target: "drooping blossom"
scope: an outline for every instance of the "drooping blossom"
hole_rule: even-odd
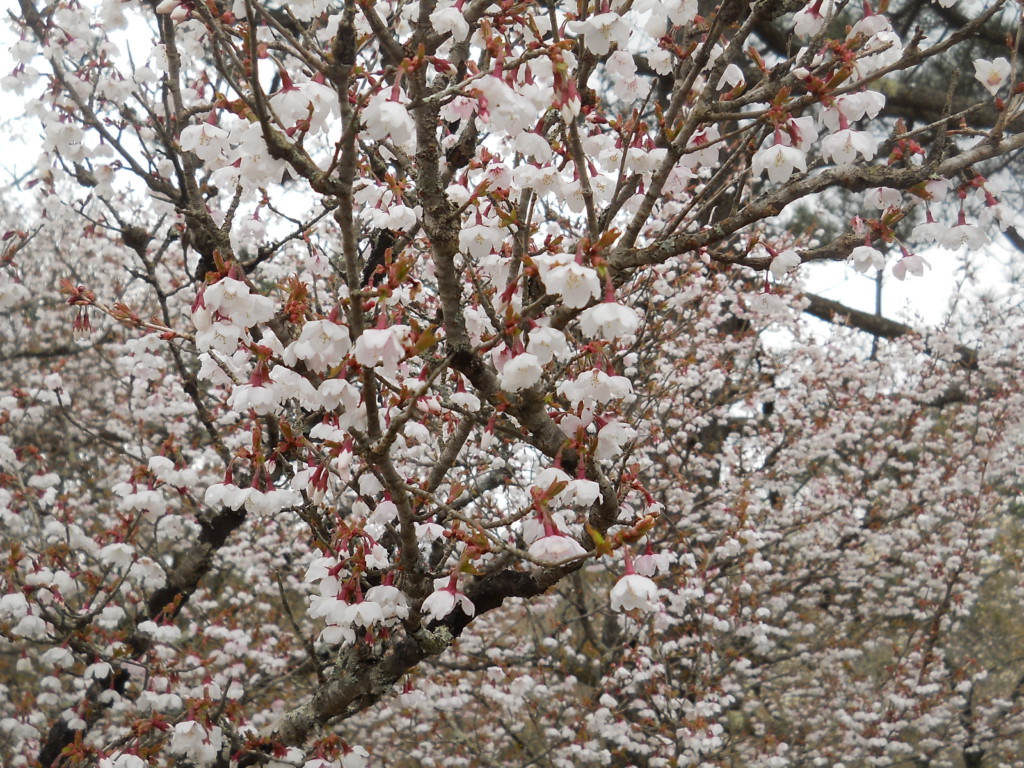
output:
[[[857,158],[858,154],[866,160],[871,160],[877,152],[878,140],[874,135],[866,131],[857,131],[847,128],[838,131],[825,137],[821,142],[821,149],[822,157],[840,165],[854,162]]]
[[[457,589],[457,574],[452,574],[450,578],[435,581],[435,591],[424,600],[420,609],[423,614],[429,616],[431,620],[439,621],[452,612],[457,604],[467,616],[473,616],[475,612],[475,607],[468,597]],[[438,583],[444,584],[438,588]]]
[[[908,274],[919,277],[923,276],[925,267],[930,267],[927,261],[919,255],[906,253],[892,266],[892,272],[895,277],[901,281],[905,279]]]
[[[549,326],[538,325],[530,330],[529,337],[526,347],[526,351],[535,356],[541,365],[546,365],[554,359],[562,361],[568,360],[573,355],[564,333]]]
[[[671,557],[667,552],[655,553],[651,541],[648,539],[644,553],[635,559],[634,564],[636,572],[641,576],[652,577],[659,573],[663,573],[667,572],[671,563]]]
[[[869,245],[856,246],[850,254],[849,259],[857,272],[865,273],[871,269],[881,269],[885,263],[885,256],[877,249]]]
[[[268,321],[273,318],[276,308],[274,302],[269,298],[252,292],[247,284],[230,277],[226,277],[206,287],[202,294],[202,303],[192,313],[197,329],[202,330],[209,327],[212,315],[219,314],[230,322],[246,328]]]
[[[957,250],[965,245],[972,250],[976,250],[988,242],[988,236],[979,226],[967,223],[965,211],[960,210],[958,216],[958,222],[955,226],[949,227],[939,234],[938,243],[948,250]]]
[[[622,453],[624,445],[637,436],[637,431],[623,422],[617,421],[610,421],[598,431],[598,440],[594,455],[599,460],[614,458]]]
[[[575,405],[581,403],[590,409],[596,405],[606,403],[614,399],[626,397],[632,393],[632,385],[627,377],[619,376],[611,376],[599,369],[592,369],[579,375],[575,380],[562,382],[558,386],[557,391]]]
[[[401,98],[387,92],[381,92],[372,98],[363,112],[363,118],[368,135],[375,140],[383,140],[389,138],[397,144],[402,145],[408,144],[413,138],[415,134],[415,126],[412,119]]]
[[[769,269],[773,276],[778,280],[780,280],[796,271],[800,267],[802,262],[799,254],[792,250],[784,250],[776,255],[771,262]]]
[[[524,352],[513,357],[505,363],[498,376],[498,380],[501,387],[508,392],[516,392],[531,387],[538,382],[543,374],[543,369],[536,356],[526,352]]]
[[[823,0],[816,0],[796,13],[793,19],[794,31],[797,36],[804,37],[810,37],[818,34],[824,25],[825,19],[823,12]]]
[[[807,168],[805,154],[797,147],[784,145],[781,141],[777,142],[758,152],[753,157],[751,167],[752,172],[756,177],[765,172],[773,183],[781,183],[789,179],[795,171],[806,172]]]
[[[649,578],[636,573],[627,548],[624,552],[625,560],[625,574],[618,581],[611,591],[610,596],[612,611],[629,611],[637,609],[647,611],[658,610],[657,585]]]
[[[429,17],[433,29],[440,35],[451,33],[453,42],[462,42],[470,35],[470,28],[459,5],[436,8]]]
[[[639,326],[640,319],[635,310],[614,301],[606,301],[595,305],[584,311],[579,318],[580,327],[584,334],[591,338],[613,339],[632,334],[636,331]]]
[[[355,358],[362,366],[373,367],[380,366],[385,375],[393,376],[397,370],[398,363],[405,357],[404,341],[412,329],[408,326],[398,324],[383,328],[369,329],[365,330],[356,340],[353,352]]]
[[[573,34],[582,35],[584,44],[589,51],[600,56],[606,55],[613,45],[623,48],[628,44],[630,35],[630,26],[623,17],[616,13],[608,12],[591,16],[582,21],[572,21],[567,23],[566,27]]]
[[[528,552],[531,558],[545,564],[558,564],[587,554],[581,544],[554,524],[551,516],[546,513],[541,513],[544,535],[533,540],[529,547]]]

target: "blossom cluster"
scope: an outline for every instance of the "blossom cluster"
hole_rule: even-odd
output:
[[[859,318],[827,339],[800,322],[802,308],[837,319],[843,312],[801,293],[811,261],[844,260],[855,272],[919,277],[948,251],[979,250],[1018,219],[1000,162],[1020,149],[1020,97],[1012,56],[1000,56],[986,16],[905,39],[913,8],[896,15],[820,0],[770,19],[766,4],[699,5],[695,0],[526,3],[205,3],[171,0],[146,5],[23,0],[6,88],[24,95],[43,138],[31,185],[39,215],[0,214],[0,355],[11,377],[0,379],[0,518],[9,546],[0,573],[0,626],[14,683],[0,695],[0,763],[30,766],[43,751],[117,768],[163,760],[210,766],[228,760],[317,768],[363,768],[369,753],[345,740],[357,731],[378,749],[415,736],[408,760],[430,765],[455,744],[465,764],[644,765],[916,762],[953,765],[948,746],[1019,730],[1020,704],[962,658],[964,621],[986,619],[984,579],[1000,580],[999,552],[1018,560],[1005,507],[1019,483],[1019,328],[1000,310],[969,317],[971,342]],[[977,58],[967,110],[908,121],[898,87],[923,87],[951,48]],[[134,13],[156,15],[159,43],[121,41]],[[509,719],[465,742],[464,716]]]

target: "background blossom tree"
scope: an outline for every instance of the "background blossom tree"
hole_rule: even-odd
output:
[[[44,148],[30,181],[11,191],[0,265],[0,508],[7,554],[0,577],[3,661],[0,755],[7,766],[448,765],[1019,765],[1023,669],[1015,655],[1022,401],[1020,309],[996,295],[954,310],[931,332],[802,292],[802,272],[827,259],[912,279],[925,269],[924,249],[976,249],[1015,223],[1011,169],[1024,142],[1016,71],[1017,7],[1007,4],[864,7],[777,2],[492,3],[488,2],[78,2],[19,0],[9,90],[24,97]]]

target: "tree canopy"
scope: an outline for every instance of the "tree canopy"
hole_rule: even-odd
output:
[[[10,184],[0,230],[0,527],[7,554],[0,569],[0,762],[12,766],[559,766],[1018,766],[1024,753],[1020,515],[1024,337],[1019,301],[1002,288],[960,293],[938,327],[859,310],[805,291],[804,274],[832,261],[888,281],[953,268],[949,254],[966,254],[960,285],[1000,230],[1018,244],[1016,169],[1024,142],[1019,7],[1004,0],[870,3],[710,0],[595,2],[160,0],[21,0],[9,17],[18,38],[3,88],[22,98],[42,149],[28,176]]]

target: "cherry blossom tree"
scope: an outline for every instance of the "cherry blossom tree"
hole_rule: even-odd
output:
[[[588,765],[1019,765],[1024,670],[1012,649],[1023,590],[1018,574],[1023,327],[1019,309],[998,293],[952,309],[942,329],[925,330],[804,292],[804,272],[827,260],[912,280],[942,253],[975,251],[1015,222],[1005,170],[1022,146],[1016,7],[1002,1],[930,10],[943,22],[912,28],[924,10],[811,2],[355,2],[18,2],[14,69],[3,80],[41,130],[42,151],[28,182],[10,190],[0,258],[0,510],[7,553],[0,576],[0,643],[4,649],[0,757],[9,766],[140,766]],[[954,84],[922,113],[886,94],[945,71]],[[972,57],[972,70],[950,76],[950,62]]]

